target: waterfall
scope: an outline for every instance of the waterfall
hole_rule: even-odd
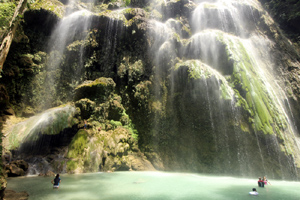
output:
[[[145,158],[154,163],[158,170],[183,171],[255,177],[267,175],[271,178],[297,179],[300,161],[299,134],[294,121],[297,116],[292,114],[293,104],[290,104],[287,92],[283,86],[286,81],[280,72],[283,59],[274,60],[274,53],[280,50],[276,42],[281,33],[257,0],[196,0],[192,1],[180,0],[154,0],[141,3],[145,7],[121,9],[128,6],[128,1],[114,1],[94,2],[86,1],[82,2],[70,1],[66,7],[65,16],[59,20],[46,43],[45,63],[32,55],[26,55],[28,70],[37,68],[34,75],[38,89],[32,89],[33,98],[29,97],[33,109],[45,111],[5,131],[7,149],[19,148],[19,152],[41,151],[53,162],[49,163],[45,157],[30,157],[32,173],[39,173],[38,163],[43,163],[44,169],[50,169],[54,165],[53,156],[64,164],[63,171],[68,160],[74,171],[98,170],[102,152],[108,151],[106,166],[117,169],[127,169],[131,160],[126,163],[126,168],[114,165],[126,156],[127,149],[117,154],[114,146],[106,145],[103,139],[111,140],[107,133],[119,134],[112,122],[124,128],[125,133],[129,127],[138,131],[138,147],[134,147],[136,140],[128,145],[128,151],[145,153]],[[67,152],[72,138],[81,127],[79,126],[70,131],[74,115],[78,123],[84,120],[88,121],[88,130],[81,130],[85,138],[82,152],[68,157]],[[56,134],[67,137],[61,146],[51,145],[61,139]],[[76,106],[56,107],[70,101]],[[104,129],[95,131],[100,126]],[[49,150],[47,142],[53,149]],[[90,158],[95,161],[92,166]]]
[[[156,124],[153,128],[160,133],[162,129],[169,133],[178,144],[179,151],[187,151],[187,144],[198,153],[198,161],[187,160],[189,156],[182,157],[178,151],[172,148],[178,154],[168,153],[185,162],[178,165],[189,168],[189,164],[196,165],[203,169],[206,162],[210,162],[214,166],[208,171],[229,173],[235,171],[241,174],[265,173],[269,172],[274,177],[278,175],[270,168],[268,159],[273,156],[278,162],[278,167],[282,174],[288,173],[290,177],[297,176],[297,170],[295,164],[299,159],[298,134],[290,117],[290,109],[284,105],[288,100],[282,89],[277,82],[282,82],[275,72],[276,64],[272,59],[270,50],[275,45],[267,36],[263,34],[259,25],[259,17],[264,14],[261,5],[256,1],[217,0],[211,1],[195,1],[196,7],[190,17],[191,34],[190,38],[183,38],[181,32],[183,25],[182,19],[167,18],[166,22],[150,21],[153,25],[149,31],[153,36],[154,40],[151,50],[155,54],[156,100],[162,104],[172,106],[164,106],[167,110],[162,114],[156,115]],[[164,82],[163,77],[171,71],[171,91],[163,93]],[[165,121],[168,115],[172,115],[174,119],[168,119],[169,124],[172,128],[165,130],[161,121]],[[193,141],[182,135],[189,135],[193,138],[205,137],[206,132],[212,134],[206,137],[206,142],[201,142],[198,138]],[[171,168],[180,161],[170,161],[167,165]],[[289,163],[289,172],[285,171],[284,162]],[[188,83],[181,82],[186,73]],[[211,157],[207,157],[204,151],[211,151]],[[227,98],[222,97],[222,91],[227,91]],[[203,150],[195,144],[196,140],[202,146]],[[160,146],[160,151],[167,151],[164,147]],[[164,99],[165,94],[173,97]],[[184,118],[192,120],[192,124],[188,125],[189,121]],[[186,103],[194,105],[194,110]],[[250,133],[254,134],[250,141],[249,137]],[[224,164],[224,168],[220,168],[220,163]],[[181,93],[181,98],[175,96]],[[189,158],[193,160],[194,153]],[[196,115],[190,119],[189,115]],[[199,124],[195,126],[197,118]],[[205,146],[210,142],[212,146]],[[254,167],[260,163],[261,167]],[[182,131],[177,132],[180,126]],[[202,116],[206,114],[206,120]],[[252,160],[257,164],[251,164]],[[185,100],[184,95],[189,97]],[[222,90],[221,84],[225,86]]]
[[[11,150],[22,147],[22,144],[27,142],[31,144],[30,146],[36,146],[41,144],[36,144],[40,136],[44,134],[47,135],[53,135],[57,134],[65,128],[69,127],[73,124],[72,119],[75,112],[74,107],[67,105],[67,106],[55,108],[47,110],[40,114],[36,115],[16,124],[11,127],[7,127],[4,129],[5,137],[4,141],[5,147],[9,150]],[[40,151],[37,148],[36,151]],[[33,151],[32,150],[27,151]]]
[[[72,53],[73,49],[79,48],[78,52],[77,63],[72,66],[69,66],[71,72],[74,76],[70,85],[75,85],[79,83],[82,76],[84,65],[83,57],[84,55],[84,45],[85,39],[88,34],[88,29],[90,26],[90,20],[89,18],[91,15],[90,11],[83,9],[81,10],[75,11],[64,17],[57,25],[52,34],[48,43],[48,51],[50,55],[46,64],[47,68],[48,74],[45,80],[45,84],[44,88],[45,92],[44,108],[48,108],[54,106],[58,106],[54,104],[56,99],[59,94],[57,94],[57,88],[60,87],[59,82],[61,78],[63,62],[65,60],[71,59]]]

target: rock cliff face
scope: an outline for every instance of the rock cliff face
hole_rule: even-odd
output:
[[[44,128],[37,131],[35,140],[49,144],[39,153],[20,154],[20,148],[35,149],[42,143],[32,142],[34,137],[27,137],[14,146],[6,145],[15,157],[27,160],[31,168],[38,162],[46,162],[44,170],[75,173],[105,170],[166,170],[254,176],[265,174],[274,178],[295,179],[299,171],[300,151],[298,147],[299,134],[297,128],[300,118],[298,75],[300,57],[290,41],[283,35],[272,19],[257,1],[226,1],[218,0],[197,1],[179,0],[161,1],[157,0],[131,1],[118,0],[91,3],[83,2],[72,3],[51,1],[51,5],[46,1],[33,4],[24,14],[24,18],[13,43],[3,69],[0,91],[2,116],[11,115],[26,118],[34,116],[47,109],[69,103],[75,110],[71,118],[58,118],[72,123],[66,123],[55,132],[52,125],[44,124]],[[7,122],[4,131],[8,138],[14,138],[13,133],[9,131],[14,124],[11,117]]]

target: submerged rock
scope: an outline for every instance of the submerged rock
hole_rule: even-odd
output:
[[[18,192],[12,190],[8,190],[6,189],[4,193],[4,200],[27,200],[29,197],[29,195],[26,191]]]
[[[44,174],[45,173],[41,173],[37,176],[51,177],[55,177],[57,175],[55,173],[49,170]]]

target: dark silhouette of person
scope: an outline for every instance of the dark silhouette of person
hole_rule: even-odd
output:
[[[264,187],[264,182],[261,177],[259,177],[258,184],[259,187]]]
[[[59,179],[59,174],[57,174],[55,178],[52,180],[53,188],[54,189],[58,189],[59,188],[59,184],[61,181],[60,177]]]

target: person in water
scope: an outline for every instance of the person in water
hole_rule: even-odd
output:
[[[265,176],[263,177],[264,185],[269,185],[267,184],[271,185],[271,184],[267,179]]]
[[[58,189],[59,187],[59,183],[60,185],[61,179],[59,178],[59,174],[55,175],[57,176],[50,182],[53,184],[53,189]]]
[[[256,188],[253,188],[252,191],[249,192],[249,195],[252,195],[257,196],[259,194],[256,190]]]
[[[258,184],[259,187],[264,187],[264,182],[261,177],[259,177]]]

